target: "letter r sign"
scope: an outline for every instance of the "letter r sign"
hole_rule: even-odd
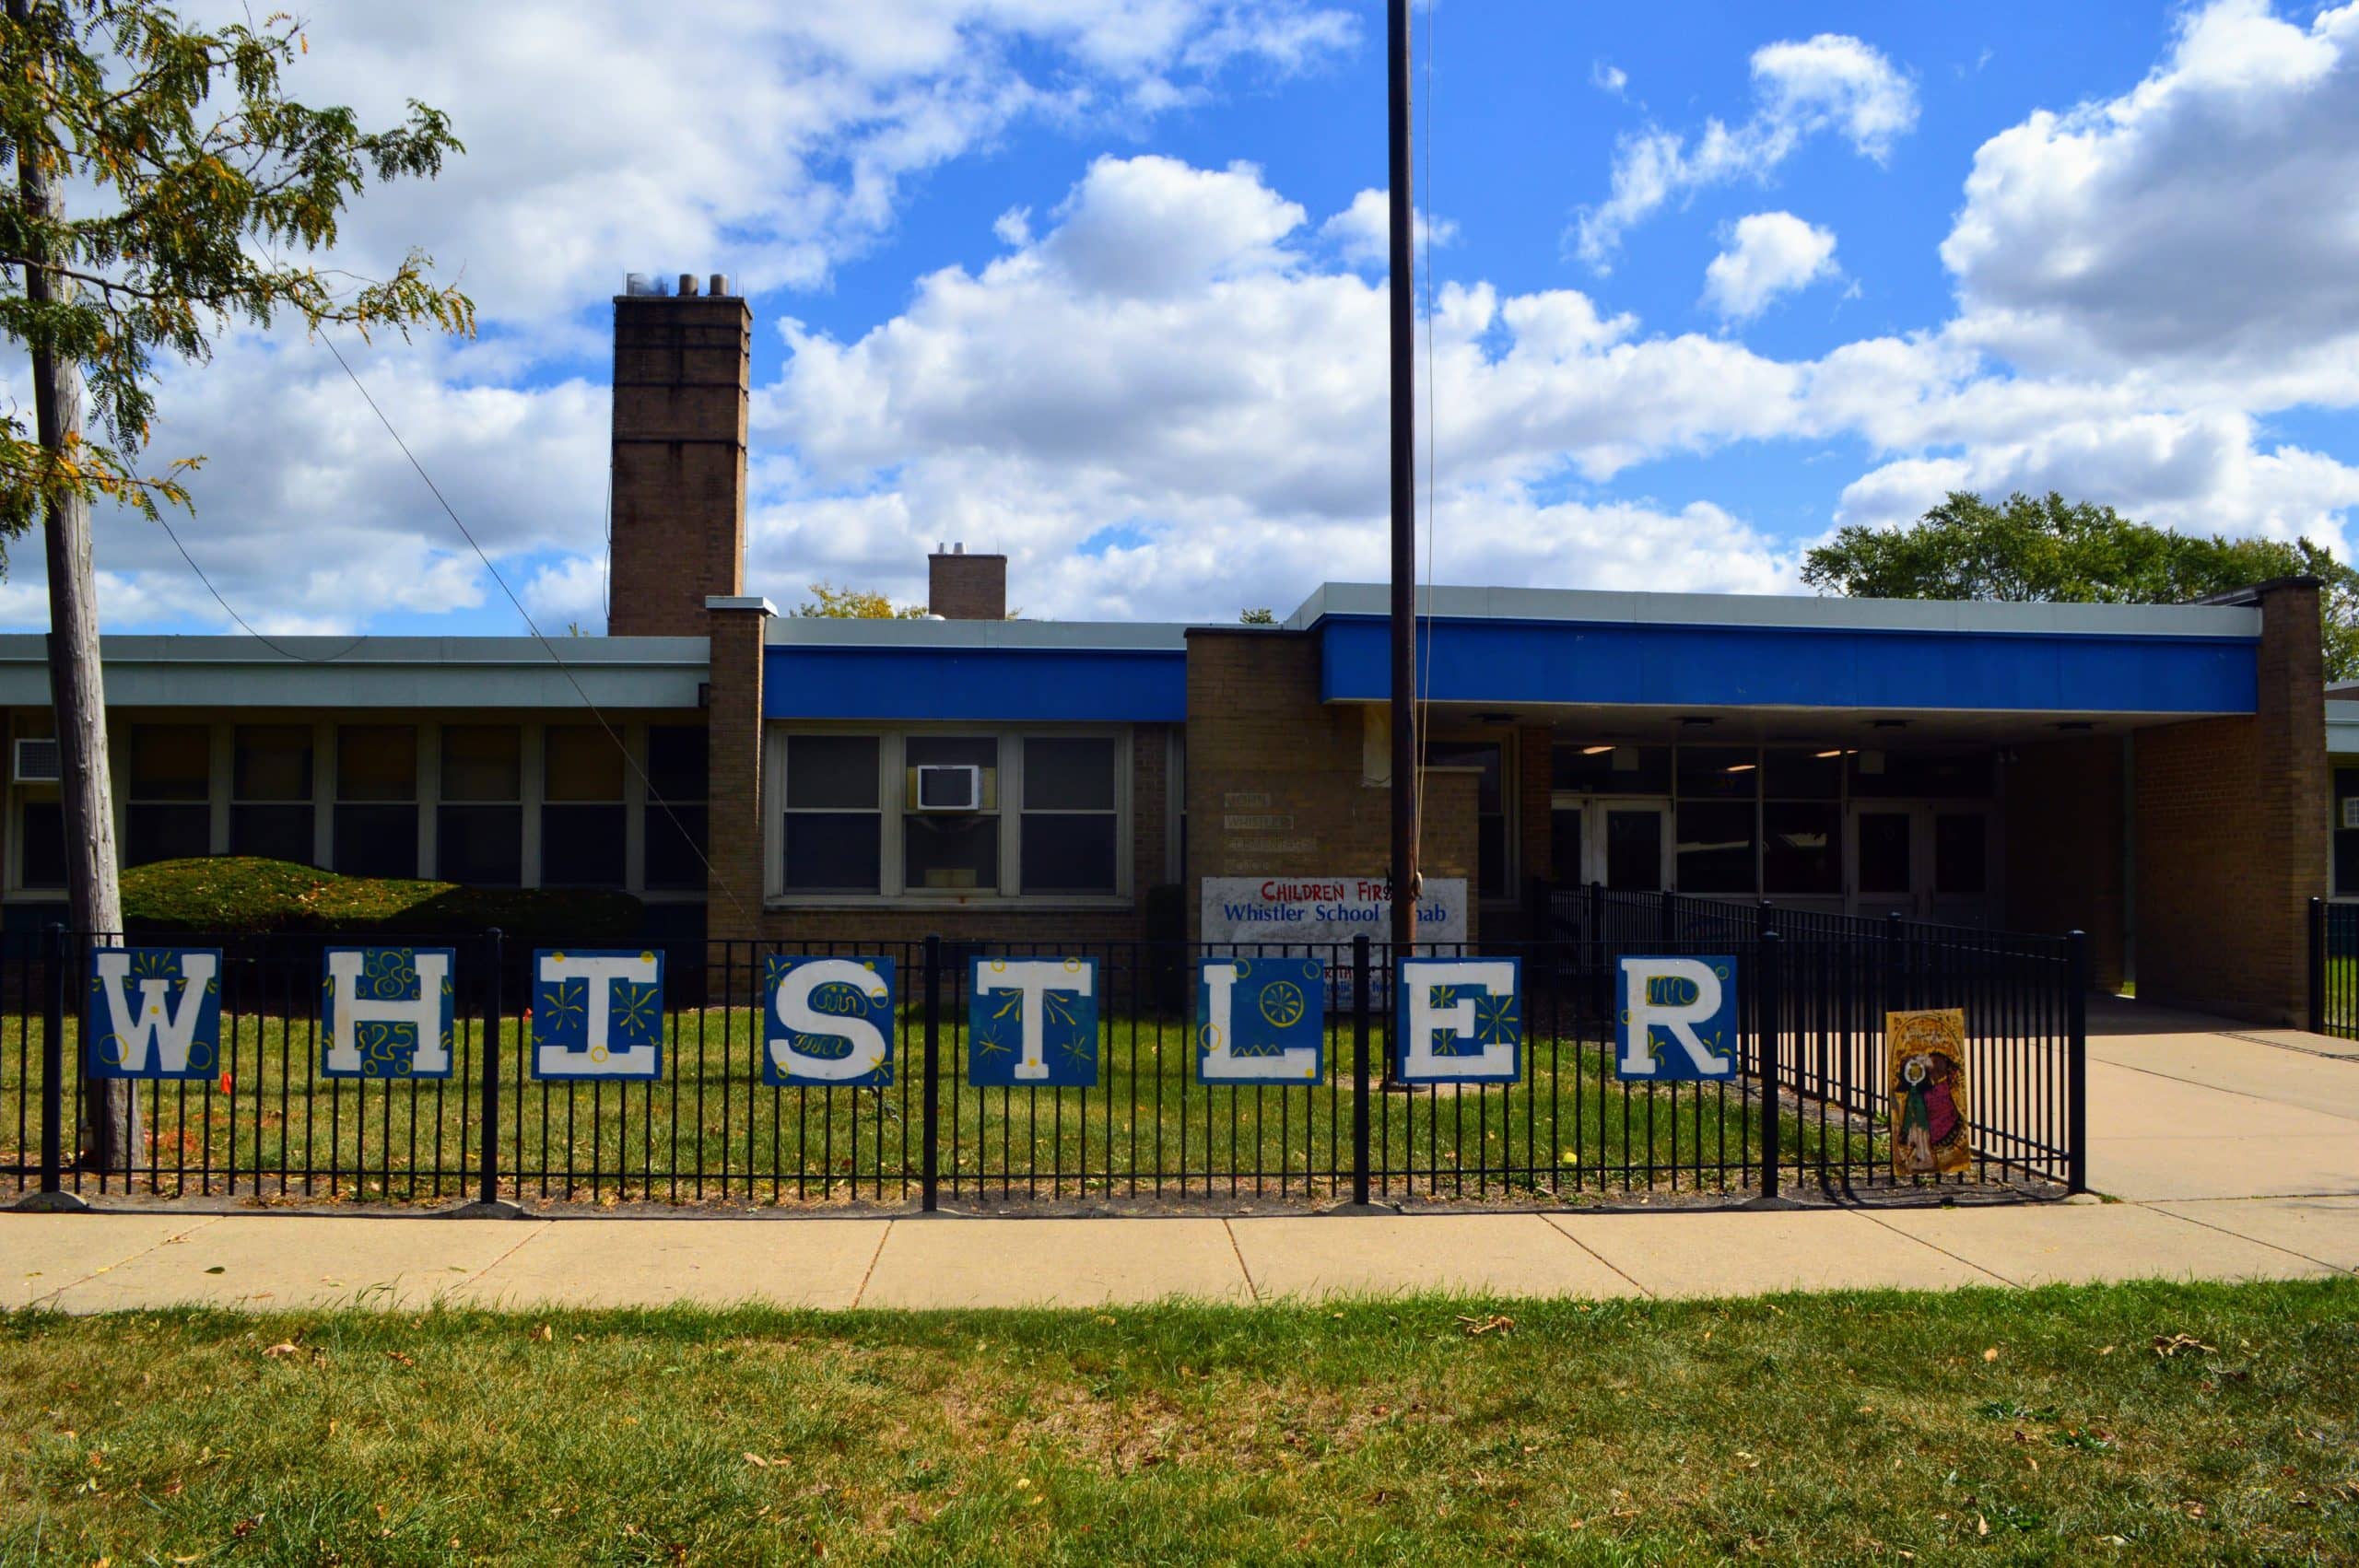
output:
[[[1625,1080],[1669,1081],[1721,1080],[1735,1077],[1737,1066],[1736,961],[1732,956],[1624,956],[1620,961],[1617,986],[1617,1076]]]

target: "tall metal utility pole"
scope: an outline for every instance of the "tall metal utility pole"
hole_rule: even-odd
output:
[[[1418,884],[1416,813],[1418,792],[1414,638],[1414,305],[1413,196],[1411,181],[1410,0],[1389,0],[1388,55],[1390,145],[1391,549],[1391,929],[1395,963],[1414,950]]]

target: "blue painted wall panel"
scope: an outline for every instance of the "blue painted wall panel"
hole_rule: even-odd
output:
[[[789,646],[767,649],[763,707],[767,718],[816,720],[1182,722],[1186,712],[1185,655],[1180,650],[825,648]]]
[[[1494,620],[1441,622],[1433,628],[1429,662],[1432,700],[1497,704],[1579,703],[1697,707],[1792,706],[1824,708],[2168,713],[2249,713],[2255,706],[2257,643],[2240,639],[1542,623]],[[1382,700],[1388,693],[1387,626],[1380,619],[1335,617],[1322,621],[1322,696],[1328,700]]]

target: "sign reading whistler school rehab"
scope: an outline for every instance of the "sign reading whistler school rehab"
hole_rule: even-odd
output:
[[[1390,938],[1391,901],[1390,881],[1380,877],[1273,877],[1266,878],[1206,878],[1202,882],[1201,940],[1205,943],[1345,944],[1363,934],[1380,943]],[[1466,942],[1468,884],[1466,880],[1426,878],[1417,913],[1419,939],[1443,944]]]

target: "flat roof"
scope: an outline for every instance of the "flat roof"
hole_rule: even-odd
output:
[[[2255,606],[2108,604],[1978,601],[1885,600],[1801,596],[1437,586],[1416,592],[1418,614],[1448,619],[1812,629],[2129,637],[2255,638],[2260,635],[2260,611]],[[1301,631],[1328,617],[1388,617],[1391,590],[1384,584],[1325,583],[1314,591],[1284,624]]]
[[[1050,621],[1046,620],[854,619],[822,617],[778,616],[768,621],[765,636],[768,646],[850,649],[866,648],[1069,651],[1091,649],[1185,653],[1187,623]]]
[[[287,637],[283,638],[110,636],[100,639],[110,707],[562,708],[582,706],[583,691],[601,708],[695,708],[710,665],[706,638],[564,638],[546,643],[533,638]],[[0,634],[0,705],[46,708],[50,700],[44,636]]]

